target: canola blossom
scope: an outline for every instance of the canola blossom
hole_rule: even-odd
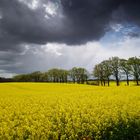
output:
[[[102,87],[85,85],[71,84],[64,84],[42,83],[1,83],[0,86],[0,140],[65,140],[132,140],[140,140],[140,87],[136,86],[122,86],[118,87],[114,86],[108,87]]]

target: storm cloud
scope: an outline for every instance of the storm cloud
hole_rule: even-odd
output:
[[[19,58],[28,61],[28,56],[32,61],[31,57],[34,57],[39,54],[34,54],[34,50],[38,49],[43,51],[41,47],[43,45],[53,43],[60,44],[65,44],[64,47],[70,46],[74,47],[86,45],[88,42],[99,41],[109,32],[113,29],[117,31],[115,32],[121,31],[122,27],[128,25],[135,29],[133,30],[127,30],[131,28],[130,27],[125,28],[127,31],[127,36],[138,38],[140,34],[139,30],[136,29],[140,27],[140,0],[29,0],[0,0],[0,64],[0,69],[2,70],[18,72],[19,67],[23,66],[19,60]],[[49,58],[52,57],[50,53],[47,53],[48,60],[46,60],[49,64]],[[52,65],[55,66],[56,62]],[[60,64],[57,62],[58,66]],[[27,58],[25,59],[25,55]]]
[[[27,0],[0,0],[0,11],[1,15],[0,24],[0,30],[1,32],[0,37],[1,45],[0,49],[7,49],[11,47],[15,44],[24,43],[24,42],[28,43],[32,43],[43,44],[50,42],[56,42],[70,44],[81,44],[85,43],[89,41],[96,40],[100,39],[110,28],[110,23],[119,23],[123,24],[125,22],[130,22],[139,26],[140,24],[140,0],[116,0],[118,1],[112,0],[64,0],[42,1],[44,0],[38,1],[36,0],[36,5],[35,7],[35,2],[30,4]],[[49,8],[52,8],[46,6],[52,6],[54,12],[49,12]]]

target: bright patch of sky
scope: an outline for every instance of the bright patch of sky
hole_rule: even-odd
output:
[[[29,7],[29,8],[34,10],[38,8],[39,2],[39,0],[29,0],[31,1],[27,0],[18,0],[18,1],[23,3]]]
[[[137,37],[140,36],[140,28],[138,26],[130,24],[120,25],[122,24],[116,24],[114,25],[110,25],[111,29],[110,31],[106,32],[106,34],[100,39],[100,43],[102,43],[106,48],[106,44],[107,45],[111,43],[115,43],[118,42],[116,43],[121,42],[119,43],[123,42],[129,38]]]
[[[0,76],[6,77],[10,77],[13,76],[16,72],[16,74],[21,73],[30,73],[34,71],[47,71],[48,69],[55,68],[59,68],[70,69],[75,66],[78,67],[82,67],[86,68],[89,72],[92,72],[94,66],[102,61],[111,58],[109,57],[117,56],[121,58],[127,58],[136,56],[139,57],[140,53],[140,48],[139,46],[140,42],[140,38],[128,38],[121,42],[117,42],[111,43],[113,42],[109,41],[106,47],[105,46],[105,45],[98,41],[94,42],[89,42],[80,46],[79,45],[75,46],[69,46],[65,44],[53,43],[49,43],[45,45],[25,44],[26,51],[25,51],[20,55],[17,56],[15,62],[16,65],[13,65],[13,63],[9,64],[9,67],[11,64],[12,68],[11,72],[9,71],[0,71]]]
[[[48,52],[53,54],[57,56],[61,56],[62,55],[61,51],[62,47],[56,44],[54,44],[48,43],[50,44],[42,45],[41,48],[46,52]]]
[[[43,8],[45,8],[45,18],[48,19],[53,18],[51,17],[56,17],[56,15],[58,19],[58,17],[61,18],[63,17],[61,13],[61,8],[59,3],[57,2],[53,3],[55,2],[51,2],[49,1],[45,4],[43,4]]]
[[[40,7],[43,8],[44,8],[45,14],[45,18],[48,19],[49,19],[57,15],[57,16],[62,17],[62,15],[60,11],[61,11],[61,10],[60,6],[59,1],[51,2],[52,1],[47,1],[43,3],[40,3],[39,0],[29,0],[31,1],[27,0],[19,0],[17,1],[21,2],[29,7],[30,9],[35,10]]]
[[[11,78],[17,74],[13,73],[3,70],[0,70],[0,77]]]
[[[48,16],[52,16],[56,15],[57,11],[57,7],[58,8],[56,4],[49,2],[47,4],[43,4],[43,6],[45,9],[46,14],[45,17],[48,18],[50,17]]]
[[[140,38],[128,38],[122,42],[118,42],[114,43],[110,42],[105,48],[103,43],[97,42],[90,42],[86,44],[79,46],[80,45],[74,46],[69,46],[65,44],[53,43],[49,43],[45,45],[37,46],[32,45],[27,51],[25,54],[20,56],[17,60],[18,63],[18,61],[22,63],[22,67],[18,66],[18,73],[21,72],[19,73],[27,72],[27,73],[39,70],[42,71],[47,70],[51,68],[57,67],[59,68],[70,69],[75,66],[80,67],[84,67],[91,72],[92,71],[95,64],[99,63],[104,60],[111,58],[109,57],[117,56],[121,58],[127,58],[135,56],[139,57],[140,48],[139,46],[140,42]],[[16,70],[15,73],[17,73]]]

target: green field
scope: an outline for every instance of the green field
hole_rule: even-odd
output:
[[[114,86],[108,87],[102,87],[86,85],[70,84],[59,84],[37,83],[2,83],[0,86],[0,140],[13,140],[17,139],[21,140],[25,139],[38,140],[101,140],[140,140],[140,87],[136,86],[122,86],[118,87]]]

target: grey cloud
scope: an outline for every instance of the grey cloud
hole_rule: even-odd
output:
[[[110,42],[107,47],[103,47],[103,44],[102,44],[98,42],[92,42],[88,43],[85,45],[73,47],[74,46],[69,47],[63,44],[53,44],[43,45],[43,48],[38,46],[34,47],[30,46],[29,50],[23,55],[18,56],[18,59],[15,60],[15,65],[8,68],[5,70],[9,70],[14,73],[29,73],[31,72],[40,70],[41,71],[46,71],[51,68],[57,67],[58,68],[62,68],[69,69],[75,66],[82,67],[84,67],[91,71],[92,71],[94,64],[101,62],[101,61],[113,56],[118,56],[121,58],[127,58],[135,56],[139,56],[140,48],[139,46],[140,42],[140,38],[135,38],[131,39],[129,38],[123,42],[120,43],[120,42],[113,44]],[[55,49],[51,48],[55,47]]]
[[[61,11],[62,16],[60,17],[57,15],[49,19],[44,18],[45,14],[45,10],[42,6],[34,10],[29,8],[24,4],[16,0],[1,0],[0,9],[3,16],[0,20],[0,29],[3,30],[3,34],[0,38],[4,43],[6,40],[11,43],[11,42],[18,43],[22,43],[24,42],[29,43],[44,44],[48,42],[57,42],[69,44],[80,44],[85,43],[92,40],[97,40],[101,38],[105,33],[105,32],[109,30],[109,22],[118,22],[123,21],[128,22],[132,22],[135,24],[140,25],[140,17],[138,13],[140,13],[140,4],[139,0],[93,0],[58,0],[52,2],[57,2]],[[44,0],[40,1],[40,5],[46,4]],[[2,44],[0,48],[6,44]],[[112,16],[116,13],[113,18]]]
[[[109,24],[112,23],[116,24],[117,23],[125,24],[127,23],[140,26],[140,14],[139,16],[140,10],[140,1],[138,0],[85,0],[61,0],[64,10],[66,16],[71,20],[73,24],[72,29],[74,29],[74,33],[72,35],[74,39],[70,41],[79,43],[82,42],[86,42],[90,40],[97,40],[101,38],[104,34],[104,33],[110,29]]]
[[[19,54],[20,53],[17,53],[9,51],[0,51],[0,70],[2,70],[11,72],[15,69],[16,71],[21,64],[19,60],[18,62]]]
[[[80,45],[85,44],[90,41],[96,41],[103,37],[105,33],[111,30],[110,24],[129,24],[135,27],[140,28],[140,0],[38,0],[38,8],[33,9],[25,4],[30,1],[26,0],[0,0],[0,69],[8,70],[19,73],[22,72],[28,72],[36,69],[36,62],[38,62],[38,66],[43,68],[40,69],[42,70],[52,66],[63,66],[63,61],[70,63],[69,60],[70,56],[69,58],[65,56],[58,57],[55,61],[51,62],[50,63],[51,59],[55,58],[53,54],[49,53],[40,55],[35,53],[36,48],[40,49],[41,45],[49,43],[60,43],[70,45],[74,47]],[[58,9],[56,15],[46,14],[44,4],[47,6],[48,2],[55,3]],[[133,37],[139,37],[140,30],[127,31],[127,35]],[[24,44],[29,44],[32,49],[28,50]],[[68,51],[65,52],[68,56],[69,55]],[[45,63],[47,63],[48,67],[45,67]],[[46,15],[49,18],[45,18]],[[84,64],[87,62],[83,62]],[[32,62],[32,66],[30,66]]]

